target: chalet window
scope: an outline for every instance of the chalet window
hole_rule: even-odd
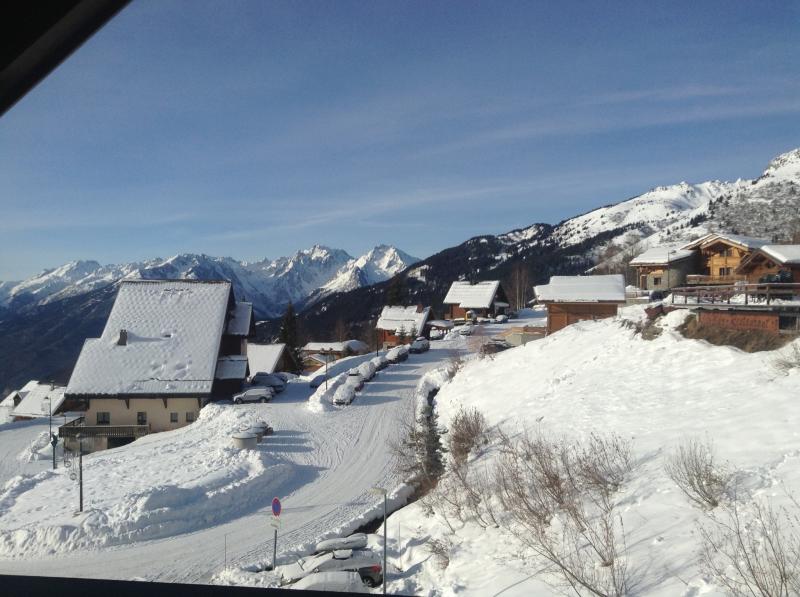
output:
[[[731,272],[732,268],[730,267],[721,267],[723,268],[719,268],[719,276],[727,276],[731,275]]]
[[[727,257],[732,257],[733,255],[733,249],[731,248],[725,248],[721,253],[722,256]]]
[[[147,423],[147,413],[145,412],[137,412],[137,425],[146,425]]]
[[[660,286],[662,283],[662,278],[660,277],[654,277],[653,280],[653,285],[656,286]]]
[[[96,414],[96,421],[97,425],[110,425],[110,412],[99,412],[99,410]]]
[[[178,423],[179,418],[177,412],[174,412],[170,413],[170,423]]]
[[[195,413],[193,412],[186,412],[186,421],[187,423],[191,423],[195,421]]]

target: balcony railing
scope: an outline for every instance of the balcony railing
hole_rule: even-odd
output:
[[[794,302],[800,300],[800,283],[778,283],[744,284],[739,283],[727,285],[690,286],[671,289],[671,303],[676,304],[714,304],[721,303],[732,304],[755,305],[770,305],[774,300]]]
[[[686,283],[689,285],[706,285],[729,284],[733,284],[739,282],[747,282],[747,277],[743,275],[720,275],[716,276],[710,275],[686,275]]]
[[[132,438],[137,439],[150,433],[150,425],[85,425],[84,417],[80,417],[59,427],[59,436],[62,438],[75,438],[79,434],[85,438],[96,437]]]

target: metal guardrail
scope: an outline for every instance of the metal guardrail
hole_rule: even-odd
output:
[[[150,425],[85,425],[83,416],[78,418],[60,427],[59,428],[59,437],[64,438],[74,438],[80,435],[87,438],[94,437],[106,437],[129,438],[137,439],[150,433]]]

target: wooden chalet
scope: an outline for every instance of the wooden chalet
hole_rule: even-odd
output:
[[[630,265],[636,270],[638,287],[643,290],[654,291],[660,290],[665,291],[674,287],[683,286],[686,282],[687,276],[697,271],[699,262],[699,252],[695,249],[687,249],[677,245],[668,245],[651,248],[631,260]]]
[[[474,283],[467,281],[454,281],[451,286],[443,302],[445,310],[445,317],[450,320],[461,319],[474,319],[478,317],[492,317],[505,313],[509,306],[507,295],[499,281],[485,281]]]
[[[746,281],[746,276],[736,273],[737,268],[752,252],[766,244],[767,240],[729,234],[711,233],[681,247],[686,250],[698,250],[699,256],[698,273],[686,276],[686,283],[701,285],[729,284],[735,282]]]
[[[384,306],[376,325],[376,331],[378,335],[378,343],[385,348],[396,346],[400,344],[408,344],[414,341],[416,337],[428,335],[427,324],[430,313],[430,307],[424,307],[420,305],[406,307],[402,306]]]
[[[84,410],[83,416],[61,427],[60,434],[68,449],[75,449],[77,435],[87,439],[83,449],[88,451],[119,446],[149,433],[178,428],[194,421],[205,404],[213,400],[230,398],[233,393],[240,391],[248,374],[247,340],[255,333],[251,303],[236,301],[230,281],[167,280],[122,281],[101,337],[86,340],[66,388],[65,399]]]
[[[777,282],[800,283],[800,245],[764,245],[754,251],[744,259],[736,269],[735,273],[740,276],[744,276],[748,283],[769,282]]]
[[[301,353],[303,360],[303,369],[310,372],[318,369],[328,363],[330,363],[347,356],[365,354],[369,349],[366,343],[355,339],[336,342],[309,342],[301,349]]]
[[[574,323],[585,320],[593,320],[611,317],[617,314],[618,306],[626,303],[624,275],[619,274],[609,275],[577,276],[552,276],[549,284],[533,287],[537,302],[547,305],[548,314],[547,323],[547,334],[552,333]]]

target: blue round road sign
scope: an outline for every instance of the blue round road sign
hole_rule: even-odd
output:
[[[275,517],[279,517],[281,512],[281,503],[279,499],[280,498],[275,497],[272,501],[272,512]]]

